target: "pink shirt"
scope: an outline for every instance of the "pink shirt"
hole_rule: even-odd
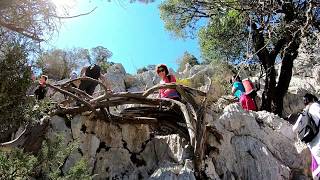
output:
[[[160,89],[159,94],[160,98],[170,98],[179,97],[179,96],[176,90],[174,89]],[[161,80],[160,83],[161,84],[176,82],[176,79],[174,75],[170,75],[170,82],[168,78],[169,77],[165,77],[165,79]]]
[[[255,111],[256,109],[256,107],[253,99],[248,95],[244,93],[243,93],[240,98],[239,102],[240,102],[243,109],[249,111],[247,110],[251,110]]]

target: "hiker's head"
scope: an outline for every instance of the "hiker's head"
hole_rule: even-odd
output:
[[[318,98],[315,96],[309,93],[306,93],[303,98],[304,105],[308,105],[310,103],[318,101]]]
[[[72,80],[77,78],[77,76],[78,76],[76,72],[72,72],[70,76],[70,80],[71,78]]]
[[[44,75],[41,75],[39,81],[40,84],[45,84],[47,79],[48,79],[48,76]]]
[[[232,82],[241,81],[240,76],[238,75],[233,75],[232,80]]]
[[[163,64],[159,64],[158,66],[157,64],[156,70],[157,74],[161,77],[164,77],[168,75],[169,73],[167,66]]]

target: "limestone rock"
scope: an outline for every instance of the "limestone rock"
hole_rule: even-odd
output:
[[[117,148],[122,147],[123,141],[122,143],[122,139],[121,128],[115,125],[116,124],[107,123],[103,121],[99,120],[87,120],[82,127],[82,132],[86,133],[95,134],[100,140],[100,141],[105,143],[107,147]]]
[[[62,172],[65,174],[69,171],[71,167],[75,165],[77,161],[78,162],[82,157],[82,156],[76,149],[74,152],[73,151],[69,157],[68,155],[68,157],[64,164],[62,168]]]
[[[125,179],[129,180],[129,175],[134,169],[134,165],[131,161],[129,152],[127,150],[120,148],[113,148],[106,150],[104,149],[99,152],[96,157],[94,172],[94,173],[98,175],[93,178],[95,179]]]
[[[126,74],[125,70],[122,65],[123,64],[115,64],[109,68],[108,69],[107,73],[105,74],[106,80],[110,85],[111,90],[114,92],[125,92],[126,90],[125,81],[124,81]]]
[[[158,76],[155,72],[156,71],[151,70],[149,71],[147,71],[140,74],[137,74],[136,77],[138,80],[138,81],[142,82],[143,90],[144,90],[148,89],[157,84],[160,82],[160,78]]]
[[[122,135],[122,141],[126,143],[127,148],[132,152],[137,153],[141,150],[141,145],[143,145],[150,137],[149,127],[146,125],[121,125]]]
[[[125,85],[126,89],[130,92],[134,92],[143,91],[143,82],[139,81],[135,76],[129,75],[127,74],[124,78]]]
[[[159,169],[158,169],[150,176],[149,180],[194,180],[196,179],[193,173],[193,170],[192,163],[190,160],[186,160],[184,166],[171,164],[167,162],[161,165]]]
[[[57,116],[54,116],[50,119],[49,124],[50,128],[47,134],[47,137],[52,138],[53,138],[57,135],[61,135],[63,138],[64,144],[66,145],[72,140],[72,136],[70,128],[67,127],[65,121],[65,119],[61,117]]]
[[[297,140],[295,135],[291,131],[291,125],[277,116],[264,112],[249,112],[243,111],[239,104],[235,103],[226,107],[222,116],[217,121],[213,122],[214,127],[219,134],[222,134],[222,140],[215,135],[209,136],[209,145],[213,151],[209,152],[206,163],[211,164],[211,159],[216,171],[211,173],[207,171],[212,178],[218,176],[222,179],[277,179],[281,177],[285,179],[290,179],[291,173],[291,169],[300,169],[303,173],[303,169],[308,166],[303,154],[299,154],[294,144]],[[213,170],[212,165],[210,168]]]
[[[71,120],[71,125],[72,135],[73,139],[79,139],[80,137],[81,129],[83,124],[85,120],[85,116],[77,115]]]

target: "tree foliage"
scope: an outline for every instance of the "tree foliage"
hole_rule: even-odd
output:
[[[18,44],[7,44],[6,46],[1,48],[3,50],[0,54],[0,67],[1,71],[0,76],[1,79],[0,84],[0,105],[1,103],[0,114],[1,114],[0,119],[1,124],[0,127],[0,142],[4,141],[11,136],[11,133],[15,132],[19,126],[27,122],[29,120],[24,116],[26,116],[25,109],[29,108],[28,107],[29,100],[26,95],[26,92],[31,82],[31,73],[30,69],[27,65],[27,54],[24,49],[24,47],[22,47]]]
[[[37,67],[42,70],[42,73],[48,75],[50,79],[59,80],[63,79],[68,78],[72,71],[76,71],[80,69],[87,64],[96,63],[101,66],[102,73],[105,73],[109,67],[114,63],[107,61],[112,56],[112,52],[106,48],[101,46],[98,46],[90,49],[79,48],[67,49],[53,49],[46,52],[42,53],[36,62]]]
[[[63,79],[68,78],[72,71],[73,71],[84,65],[87,61],[87,60],[83,58],[83,51],[82,51],[78,49],[65,50],[59,49],[54,49],[41,54],[40,56],[36,63],[37,67],[41,69],[43,74],[44,74],[48,75],[50,79],[59,80]]]
[[[291,79],[293,63],[298,53],[298,49],[301,42],[301,37],[313,35],[313,33],[319,31],[319,2],[315,0],[307,1],[246,1],[242,0],[208,1],[202,1],[196,0],[192,1],[182,0],[166,0],[160,5],[161,17],[165,23],[166,28],[174,33],[179,37],[185,37],[192,32],[197,32],[200,26],[199,36],[202,53],[205,58],[216,59],[222,58],[228,60],[255,60],[262,65],[264,73],[266,74],[265,79],[266,84],[263,95],[262,108],[266,110],[275,112],[280,115],[283,108],[283,98],[287,91]],[[282,64],[280,74],[277,81],[274,65],[279,59]]]
[[[1,18],[0,23],[0,27],[1,31],[10,31],[37,41],[42,41],[45,37],[49,37],[48,35],[52,33],[57,29],[57,25],[56,10],[54,6],[51,1],[45,0],[0,0],[0,14]]]
[[[24,153],[21,149],[16,149],[12,152],[0,152],[0,179],[28,179],[35,178],[39,179],[64,180],[84,179],[87,180],[92,179],[85,159],[81,159],[73,166],[70,169],[64,176],[60,170],[64,163],[66,158],[76,149],[78,143],[73,143],[66,145],[68,146],[63,145],[64,139],[61,135],[56,134],[43,142],[42,148],[39,154],[35,155]]]
[[[100,65],[102,74],[103,73],[106,73],[108,68],[114,64],[114,63],[108,61],[109,58],[112,57],[113,53],[109,50],[106,48],[102,46],[98,46],[90,49],[92,50],[88,51],[90,52],[91,56],[89,56],[89,62],[94,63],[96,63]],[[94,62],[91,62],[92,61]]]
[[[178,65],[179,63],[178,71],[182,72],[185,68],[187,63],[188,64],[191,66],[191,67],[195,65],[199,65],[200,64],[197,58],[193,55],[187,52],[186,51],[182,57],[178,59]]]
[[[229,10],[226,15],[221,17],[217,16],[212,17],[214,23],[209,23],[204,27],[199,30],[199,42],[202,54],[205,60],[211,62],[209,61],[220,59],[225,59],[226,61],[234,63],[234,62],[244,60],[244,54],[246,50],[246,46],[245,41],[248,34],[243,26],[245,25],[243,15],[238,12],[239,11],[233,10]]]
[[[37,160],[35,156],[26,154],[22,152],[23,151],[18,149],[10,153],[2,152],[0,152],[0,179],[14,180],[15,179],[28,179],[33,173],[33,169],[35,166],[37,162]]]

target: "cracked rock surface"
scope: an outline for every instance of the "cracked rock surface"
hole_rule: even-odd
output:
[[[261,180],[274,179],[308,179],[309,156],[307,148],[297,140],[296,135],[291,131],[292,125],[276,115],[265,111],[255,112],[244,112],[238,103],[234,103],[226,106],[220,113],[216,111],[208,112],[207,124],[208,130],[203,170],[207,179],[225,180],[234,179],[257,179]],[[63,118],[56,116],[52,118],[52,123],[48,135],[56,132],[64,134],[65,142],[79,141],[78,149],[68,157],[62,169],[65,172],[81,158],[86,157],[91,172],[95,179],[159,179],[168,180],[185,179],[191,180],[195,179],[193,165],[193,158],[188,141],[177,134],[170,134],[163,136],[154,136],[149,125],[129,124],[119,124],[106,122],[95,119],[89,119],[90,116],[76,115],[71,121],[71,126],[66,126]]]

